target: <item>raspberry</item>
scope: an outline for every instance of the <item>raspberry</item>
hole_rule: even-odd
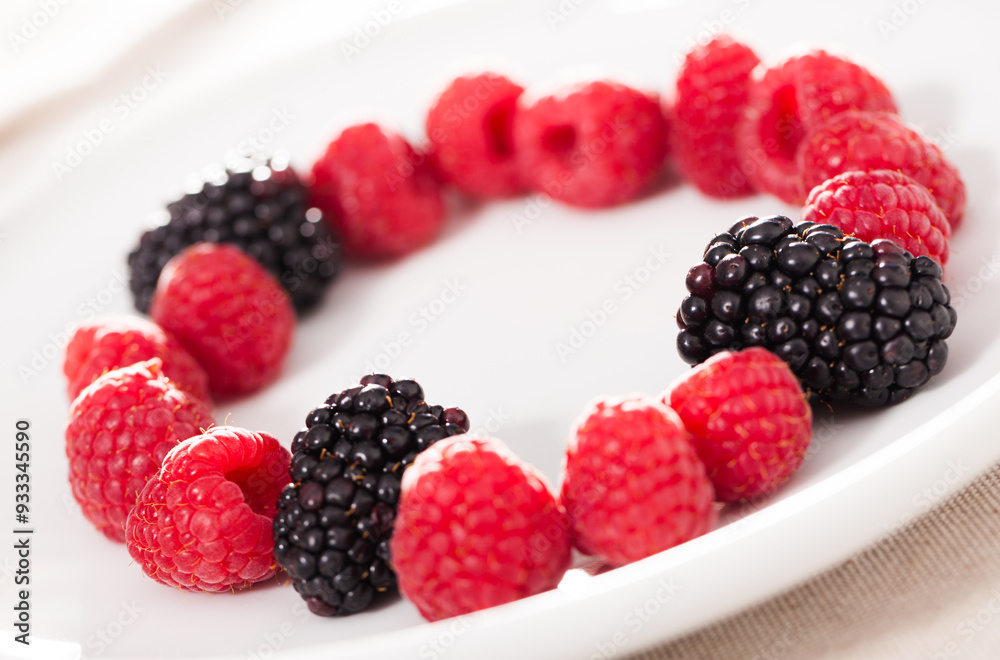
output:
[[[210,411],[202,401],[177,388],[164,374],[160,360],[156,358],[103,373],[72,402],[65,436],[70,468],[69,478],[73,494],[87,519],[110,539],[125,542],[125,521],[143,485],[155,474],[168,452],[181,441],[195,435],[213,423]]]
[[[586,554],[601,555],[611,564],[620,565],[641,559],[701,535],[712,529],[717,517],[713,502],[712,486],[681,421],[672,410],[642,396],[635,395],[595,401],[585,412],[571,437],[566,455],[561,501],[567,510],[575,546]]]
[[[233,243],[253,257],[286,287],[298,312],[306,312],[318,303],[327,287],[339,273],[341,264],[340,242],[324,223],[320,209],[306,208],[306,190],[296,173],[286,163],[255,156],[246,156],[230,160],[225,167],[216,164],[206,169],[205,176],[195,182],[196,190],[167,205],[168,222],[144,233],[128,258],[130,273],[129,282],[138,311],[147,313],[162,267],[182,249],[199,242]]]
[[[167,455],[159,472],[147,482],[127,520],[126,541],[129,553],[146,575],[165,585],[191,591],[217,592],[243,588],[271,577],[278,568],[272,553],[273,544],[271,530],[278,494],[288,481],[289,452],[270,435],[227,426],[213,428],[178,445]]]
[[[596,81],[541,98],[529,104],[521,97],[514,127],[515,149],[521,162],[523,175],[532,188],[568,204],[584,207],[610,206],[631,200],[647,189],[661,171],[666,149],[666,122],[656,97],[614,82]]]
[[[753,186],[742,169],[736,148],[735,127],[742,115],[746,101],[750,73],[760,60],[750,47],[734,40],[729,35],[721,35],[687,53],[677,78],[671,133],[674,157],[682,174],[707,195],[724,198],[753,193]]]
[[[538,593],[556,587],[571,562],[567,516],[542,477],[532,467],[520,461],[503,443],[492,439],[472,438],[465,435],[440,441],[419,455],[404,476],[395,530],[390,547],[401,590],[425,618],[432,621],[476,611]]]
[[[929,190],[948,219],[952,230],[958,228],[963,215],[966,202],[965,186],[955,166],[944,156],[939,147],[924,137],[920,132],[904,123],[898,116],[888,113],[854,111],[842,113],[817,126],[808,134],[798,150],[797,161],[802,183],[802,198],[814,187],[838,174],[852,170],[895,170],[909,176]]]
[[[738,221],[728,232],[715,236],[706,248],[702,262],[689,270],[686,283],[691,294],[682,301],[676,320],[681,329],[676,342],[682,358],[691,364],[704,361],[715,353],[762,345],[786,361],[810,392],[825,400],[851,400],[866,407],[902,402],[946,366],[948,351],[946,341],[958,321],[938,263],[926,256],[914,257],[892,241],[881,238],[869,244],[844,234],[838,227],[804,222],[794,225],[787,217],[775,216],[759,219],[749,216]]]
[[[483,73],[478,75],[458,77],[443,91],[429,111],[426,120],[426,132],[431,142],[433,159],[442,177],[469,195],[486,198],[511,196],[520,193],[524,188],[513,146],[513,124],[515,109],[523,88],[505,77],[492,73]]]
[[[439,184],[427,158],[413,149],[404,138],[372,123],[346,128],[328,147],[325,154],[313,165],[311,199],[343,239],[345,249],[355,257],[374,258],[396,257],[410,252],[430,242],[441,230],[445,217],[445,207]]]
[[[812,411],[796,377],[785,362],[765,349],[754,347],[738,352],[725,352],[718,354],[681,377],[671,387],[663,398],[676,412],[694,438],[695,446],[715,489],[716,498],[725,503],[752,499],[773,491],[784,482],[801,466],[812,435]]]
[[[178,387],[206,403],[210,403],[207,374],[177,340],[154,323],[135,317],[110,317],[78,326],[67,345],[63,369],[68,382],[68,394],[72,400],[88,385],[103,374],[116,369],[153,358],[161,359],[163,373]]]
[[[277,282],[254,260],[233,245],[202,243],[188,248],[175,257],[163,268],[151,306],[151,315],[160,326],[172,333],[206,370],[212,393],[218,397],[230,397],[253,392],[276,378],[290,346],[295,323],[295,316],[287,295]]]
[[[848,109],[896,111],[895,102],[885,85],[865,68],[842,57],[818,49],[792,56],[769,66],[762,63],[751,74],[746,108],[736,130],[738,152],[747,174],[757,188],[774,194],[786,202],[800,204],[805,196],[800,183],[801,173],[795,161],[796,150],[806,133],[823,121]]]
[[[891,239],[916,256],[926,255],[943,265],[947,262],[950,225],[928,190],[911,178],[897,171],[887,170],[875,170],[870,172],[854,171],[845,172],[815,187],[807,198],[802,219],[820,224],[826,223],[840,228],[844,233],[868,242],[881,238]]]
[[[462,410],[426,404],[422,388],[413,380],[394,381],[387,375],[373,374],[363,377],[361,385],[330,396],[325,405],[315,408],[306,418],[306,428],[295,435],[290,473],[293,483],[282,491],[274,523],[275,557],[293,580],[293,585],[313,613],[326,616],[355,614],[369,607],[378,592],[395,591],[396,577],[391,567],[389,539],[393,531],[402,475],[420,452],[438,440],[468,431],[469,419]]]

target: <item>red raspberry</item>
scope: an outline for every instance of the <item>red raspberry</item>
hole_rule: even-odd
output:
[[[672,547],[710,531],[718,518],[713,503],[713,489],[680,418],[671,409],[642,396],[635,395],[601,400],[591,405],[579,422],[567,448],[561,497],[569,518],[575,546],[584,553],[603,556],[611,564],[620,565],[635,561]]]
[[[840,114],[817,126],[807,136],[799,148],[797,161],[802,180],[802,196],[821,183],[843,172],[854,170],[866,171],[883,169],[896,170],[911,177],[929,190],[948,219],[952,230],[956,229],[961,222],[966,202],[966,189],[956,167],[944,156],[939,147],[924,137],[920,132],[904,123],[898,116],[888,113],[854,111]]]
[[[373,123],[368,123],[346,128],[328,147],[325,153],[312,167],[311,202],[319,207],[342,238],[346,250],[357,257],[374,258],[396,257],[412,251],[430,242],[441,230],[445,217],[445,207],[439,184],[427,158],[414,150],[404,138]]]
[[[160,358],[164,374],[177,386],[205,402],[210,403],[207,374],[177,340],[155,324],[144,319],[124,316],[105,318],[78,326],[66,348],[63,370],[68,382],[68,394],[72,400],[88,385],[101,375],[115,369],[153,358]]]
[[[531,466],[519,460],[502,442],[463,435],[441,440],[422,452],[404,474],[398,512],[390,547],[400,589],[425,618],[432,621],[484,609],[555,588],[570,565],[571,552],[566,516],[543,477]]]
[[[257,390],[277,377],[291,344],[295,321],[295,315],[287,294],[277,281],[252,258],[233,245],[201,243],[188,248],[170,260],[161,272],[150,310],[151,316],[162,327],[173,334],[207,371],[211,393],[220,398],[246,394]]]
[[[818,49],[787,58],[771,66],[759,65],[751,75],[747,103],[743,117],[737,127],[737,148],[746,173],[757,188],[771,193],[790,203],[801,204],[805,194],[801,189],[799,170],[795,161],[796,150],[807,132],[830,117],[849,109],[896,111],[895,102],[885,85],[865,68],[842,57]]]
[[[127,520],[126,541],[129,553],[146,575],[165,585],[192,591],[218,592],[244,588],[273,576],[277,568],[273,553],[272,525],[279,493],[289,481],[290,454],[270,435],[227,426],[213,428],[176,446],[165,458],[160,472],[147,482]]]
[[[812,413],[798,381],[786,363],[765,349],[753,346],[740,352],[722,352],[694,368],[675,382],[663,399],[675,410],[694,439],[697,451],[715,488],[716,499],[723,502],[748,500],[772,491],[788,479],[802,463],[811,438]]]
[[[929,191],[911,178],[897,171],[887,170],[875,170],[870,172],[852,171],[841,174],[814,188],[808,196],[801,220],[824,224],[830,224],[868,243],[881,238],[893,240],[915,256],[927,255],[943,266],[948,258],[949,223]]]
[[[656,97],[614,82],[597,81],[538,99],[529,105],[522,95],[514,126],[515,149],[521,162],[523,175],[532,188],[563,202],[582,207],[604,207],[629,201],[647,189],[661,171],[666,149],[666,122]]]
[[[431,142],[433,159],[442,177],[469,195],[487,198],[513,196],[523,191],[524,186],[513,147],[513,124],[515,109],[523,88],[505,77],[492,73],[484,73],[456,78],[438,98],[428,113],[426,120],[426,132]]]
[[[65,436],[70,468],[69,478],[74,497],[81,506],[85,517],[100,531],[113,540],[124,542],[126,518],[144,484],[155,474],[168,452],[181,441],[213,425],[211,412],[202,401],[179,389],[164,375],[160,359],[155,358],[105,373],[84,389],[71,405]]]
[[[687,53],[677,78],[671,130],[673,153],[682,174],[707,195],[724,198],[753,193],[753,186],[743,170],[736,149],[735,127],[742,115],[746,101],[750,73],[760,60],[750,47],[734,40],[729,35],[721,35]]]

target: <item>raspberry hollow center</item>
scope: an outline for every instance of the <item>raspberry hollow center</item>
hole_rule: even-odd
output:
[[[270,474],[271,470],[283,471],[280,464],[273,462],[254,466],[243,466],[225,473],[224,478],[238,486],[243,495],[243,499],[255,513],[273,518],[276,508],[276,500],[285,482],[280,479],[280,474]]]
[[[490,152],[499,159],[506,159],[513,155],[512,135],[513,115],[513,104],[499,105],[485,116],[485,124]]]
[[[761,142],[765,150],[770,151],[776,148],[776,155],[789,161],[793,160],[798,146],[803,136],[803,129],[800,121],[798,103],[794,86],[788,85],[778,89],[773,96],[771,104],[761,123]]]
[[[544,149],[553,154],[562,157],[566,157],[574,148],[576,141],[576,131],[574,127],[569,125],[557,125],[546,128],[541,137],[541,144]]]

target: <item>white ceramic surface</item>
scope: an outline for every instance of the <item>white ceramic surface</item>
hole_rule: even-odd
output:
[[[1000,345],[997,341],[998,195],[995,185],[1000,142],[987,74],[1000,64],[1000,49],[990,32],[999,10],[924,4],[894,31],[892,3],[844,2],[835,14],[806,3],[740,0],[712,4],[648,2],[582,4],[565,16],[566,2],[471,3],[396,22],[348,64],[337,41],[301,59],[281,62],[197,100],[182,99],[127,126],[127,139],[97,150],[79,170],[2,221],[3,424],[12,437],[15,418],[32,421],[34,654],[38,657],[169,658],[612,658],[666,640],[761,600],[816,574],[930,508],[1000,458],[992,417],[1000,401]],[[269,146],[291,150],[293,164],[305,169],[344,123],[368,115],[387,119],[417,137],[428,101],[452,73],[491,63],[534,85],[580,65],[627,72],[658,91],[666,87],[689,40],[724,23],[768,57],[803,39],[837,44],[872,64],[896,95],[905,117],[941,139],[970,186],[966,222],[954,237],[948,280],[961,311],[947,370],[910,402],[887,410],[820,414],[809,460],[788,485],[768,500],[724,515],[719,530],[657,556],[595,577],[574,570],[556,591],[454,621],[427,624],[401,599],[347,620],[309,617],[292,588],[268,585],[234,596],[180,594],[144,578],[122,547],[105,540],[85,523],[70,495],[61,433],[67,407],[56,348],[64,328],[94,312],[128,312],[132,299],[120,288],[125,256],[153,210],[173,196],[184,176],[264,127],[277,108],[294,116]],[[251,399],[217,409],[217,419],[271,432],[288,443],[310,407],[347,385],[371,363],[383,370],[420,379],[430,400],[464,407],[477,427],[490,430],[558,483],[561,451],[573,420],[594,395],[638,391],[657,394],[686,369],[674,350],[674,312],[683,294],[683,277],[710,236],[743,214],[798,213],[766,195],[721,204],[676,184],[625,207],[588,213],[552,204],[539,209],[528,197],[461,210],[436,244],[394,264],[348,268],[316,313],[301,323],[282,380]],[[562,359],[556,349],[609,298],[617,308],[574,354]],[[0,574],[3,607],[15,597],[11,572]],[[0,653],[17,653],[5,622]],[[461,291],[452,304],[436,303],[448,286]],[[12,544],[4,541],[0,562],[14,563]],[[4,461],[2,483],[13,483],[13,467]],[[399,333],[411,339],[395,356]],[[416,320],[426,307],[434,321]]]

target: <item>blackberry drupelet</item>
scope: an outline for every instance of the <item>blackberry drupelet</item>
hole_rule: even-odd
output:
[[[925,256],[915,258],[892,241],[881,239],[869,244],[844,234],[836,227],[808,222],[796,224],[782,215],[759,219],[751,216],[739,220],[728,232],[715,236],[705,250],[703,262],[690,269],[685,282],[690,293],[682,302],[676,319],[681,329],[676,342],[683,360],[694,365],[721,351],[761,345],[784,359],[808,391],[825,400],[850,400],[868,407],[900,402],[944,368],[948,351],[945,339],[952,334],[957,318],[938,263]]]
[[[274,523],[275,557],[292,579],[295,590],[305,599],[311,612],[324,616],[356,614],[368,607],[377,593],[396,589],[389,548],[404,469],[412,464],[418,453],[443,438],[464,433],[470,428],[467,415],[458,408],[444,408],[424,402],[422,388],[413,380],[393,381],[389,376],[373,374],[362,378],[361,385],[333,395],[306,417],[306,426],[292,442],[291,482],[281,493]]]
[[[317,208],[307,208],[307,190],[295,172],[284,162],[276,158],[268,160],[255,156],[243,156],[230,162],[224,171],[221,165],[209,170],[197,183],[199,189],[166,206],[170,217],[166,223],[147,231],[141,236],[138,246],[129,254],[130,284],[137,310],[147,314],[160,272],[169,259],[190,245],[200,242],[227,243],[235,244],[260,262],[287,290],[297,311],[305,312],[319,301],[325,288],[339,273],[342,258],[340,241],[331,231]]]

